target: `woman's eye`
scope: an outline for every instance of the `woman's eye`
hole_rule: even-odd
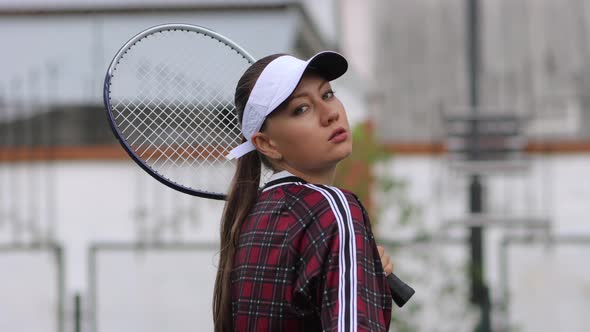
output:
[[[326,100],[331,98],[334,97],[335,93],[333,90],[330,90],[325,93],[324,92],[323,98]]]
[[[302,106],[298,106],[294,111],[294,115],[298,115],[303,113],[307,111],[308,110],[308,106],[306,105],[300,105]]]

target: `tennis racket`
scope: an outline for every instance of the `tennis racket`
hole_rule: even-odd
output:
[[[185,24],[166,24],[149,28],[130,39],[116,54],[107,71],[104,84],[104,101],[112,130],[122,146],[129,155],[143,170],[162,183],[183,193],[210,199],[225,200],[235,169],[235,161],[224,158],[232,149],[241,143],[241,132],[233,100],[236,84],[243,73],[255,60],[245,50],[227,38],[206,28]],[[412,296],[413,290],[391,273],[389,280],[394,300],[400,307]]]

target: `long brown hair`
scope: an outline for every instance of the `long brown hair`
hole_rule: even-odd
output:
[[[256,202],[261,174],[261,162],[268,166],[268,161],[255,150],[239,158],[237,162],[237,167],[227,199],[221,221],[219,262],[215,284],[213,302],[213,313],[215,332],[233,331],[231,273],[240,230],[242,223]],[[240,121],[242,121],[244,108],[257,79],[268,64],[283,54],[275,54],[260,59],[249,67],[239,80],[235,93],[235,103]]]

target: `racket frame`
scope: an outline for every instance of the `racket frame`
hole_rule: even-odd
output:
[[[255,62],[255,58],[244,49],[228,38],[212,30],[196,25],[181,23],[169,23],[151,27],[135,35],[124,44],[116,54],[110,64],[106,73],[103,89],[103,101],[106,108],[110,126],[117,139],[127,153],[140,167],[154,178],[163,184],[173,189],[190,195],[217,200],[226,200],[226,195],[222,194],[195,190],[178,183],[168,180],[162,177],[135,154],[133,150],[127,143],[119,129],[115,123],[113,112],[110,102],[110,92],[111,80],[116,70],[116,66],[129,50],[137,43],[153,34],[164,31],[186,31],[204,35],[215,39],[229,47],[235,51],[250,63]]]

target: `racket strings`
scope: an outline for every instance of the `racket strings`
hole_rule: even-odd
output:
[[[134,140],[129,142],[139,154],[142,159],[147,160],[151,159],[153,153],[149,157],[145,157],[145,153],[149,151],[148,149],[143,149],[143,145],[154,141],[152,135],[157,135],[159,139],[164,131],[158,134],[158,129],[162,129],[162,125],[166,120],[157,115],[157,119],[163,120],[158,124],[157,120],[150,123],[146,122],[147,115],[143,120],[141,117],[134,117],[133,119],[129,119],[129,116],[125,117],[129,125],[124,129],[123,134],[130,125],[134,130],[127,136],[131,139],[135,136]],[[124,107],[129,110],[134,109],[140,109],[139,114],[146,114],[145,111],[149,107],[130,107],[128,105]],[[153,145],[153,148],[158,151],[163,152],[160,148],[161,144],[159,145]],[[138,145],[136,145],[137,141],[142,138],[145,140]],[[133,124],[134,120],[139,120],[140,125]],[[151,125],[156,124],[156,129]],[[152,132],[148,134],[148,129]],[[141,103],[136,106],[142,106]],[[133,106],[137,105],[131,104]]]
[[[176,101],[169,102],[176,107],[172,108],[167,107],[166,111],[170,110],[172,111],[176,111],[180,110],[180,113],[167,113],[168,119],[163,119],[163,124],[170,123],[167,121],[172,120],[178,125],[177,128],[183,128],[182,123],[189,126],[191,125],[184,120],[190,114],[186,114],[181,106],[181,105],[185,106],[185,109],[189,107],[189,106],[185,97],[185,100],[181,100],[175,105]],[[169,117],[170,114],[179,114],[176,118]],[[217,107],[212,103],[208,103],[207,107]],[[180,136],[185,136],[175,130],[173,131]],[[160,125],[155,129],[162,129]],[[178,122],[177,119],[181,119],[181,122]],[[180,94],[185,96],[187,94]],[[174,142],[178,143],[175,139]],[[212,98],[207,96],[206,98]],[[194,126],[192,129],[196,129]],[[178,86],[181,88],[183,86]],[[201,105],[197,105],[197,107],[199,106]],[[158,104],[160,103],[155,103]]]

